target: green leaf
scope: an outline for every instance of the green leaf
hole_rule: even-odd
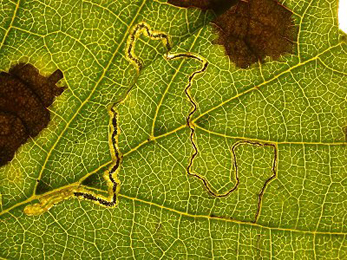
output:
[[[0,231],[0,257],[12,259],[70,258],[213,259],[259,258],[288,259],[344,259],[347,254],[346,229],[347,195],[346,142],[347,108],[346,104],[347,46],[337,27],[337,3],[324,0],[284,1],[284,5],[292,11],[298,34],[295,53],[282,56],[278,61],[267,59],[246,69],[237,68],[225,54],[222,46],[214,44],[217,34],[210,22],[215,15],[192,8],[179,8],[162,1],[147,0],[131,1],[3,1],[0,7],[0,67],[4,72],[17,62],[31,62],[46,76],[58,68],[64,72],[63,85],[68,87],[50,108],[52,120],[47,129],[20,148],[12,162],[0,169],[1,214]],[[75,193],[89,194],[95,199],[111,200],[116,186],[117,204],[105,206]]]

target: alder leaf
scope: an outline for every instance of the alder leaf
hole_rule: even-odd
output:
[[[20,148],[11,162],[0,169],[1,212],[0,217],[0,257],[7,259],[90,259],[94,258],[169,259],[344,259],[347,254],[347,164],[346,154],[347,99],[347,44],[337,26],[337,4],[334,0],[286,1],[281,4],[292,12],[293,26],[298,30],[293,53],[287,53],[275,58],[268,57],[246,68],[239,68],[220,43],[219,32],[213,22],[215,15],[212,11],[178,7],[164,1],[154,0],[123,1],[103,0],[36,1],[22,0],[17,2],[2,0],[0,7],[0,69],[6,71],[19,62],[31,63],[45,76],[59,68],[65,77],[59,84],[67,88],[50,107],[51,121],[47,128]]]

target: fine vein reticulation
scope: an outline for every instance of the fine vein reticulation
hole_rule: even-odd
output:
[[[112,152],[110,153],[114,156],[115,162],[111,168],[106,174],[105,178],[108,183],[108,188],[109,198],[103,198],[102,196],[98,196],[92,193],[81,191],[74,192],[75,197],[81,197],[85,199],[93,201],[101,205],[111,207],[115,206],[117,203],[117,191],[119,190],[119,186],[120,182],[116,177],[121,163],[121,158],[120,153],[118,147],[118,134],[119,132],[117,122],[117,113],[113,105],[110,110],[111,114],[111,118],[112,130],[113,130],[110,136],[110,145]]]
[[[225,193],[221,194],[214,192],[211,186],[207,180],[199,174],[192,171],[192,166],[194,160],[198,154],[198,149],[194,139],[195,131],[194,123],[191,120],[193,115],[197,109],[197,105],[191,95],[190,91],[194,77],[200,74],[205,72],[208,66],[208,62],[205,59],[194,54],[176,54],[172,55],[168,54],[167,57],[169,59],[186,58],[191,58],[196,59],[202,63],[202,68],[196,71],[191,75],[190,75],[188,84],[185,89],[185,93],[191,103],[192,107],[190,111],[186,120],[187,125],[190,129],[190,140],[194,150],[187,167],[187,172],[188,174],[197,178],[202,181],[207,190],[212,196],[220,198],[226,197],[236,190],[239,184],[238,167],[236,155],[235,151],[238,146],[245,144],[259,146],[269,146],[274,148],[274,154],[272,168],[272,176],[266,180],[258,196],[258,203],[254,221],[255,222],[257,221],[260,213],[263,195],[267,186],[277,175],[277,148],[275,144],[268,143],[264,143],[256,142],[248,140],[241,140],[235,143],[231,148],[233,156],[234,167],[235,171],[236,183],[230,190]]]
[[[143,67],[143,63],[137,56],[135,52],[135,45],[138,38],[143,34],[153,40],[161,40],[166,47],[167,53],[163,55],[166,60],[185,59],[194,59],[202,63],[201,68],[192,73],[189,77],[187,86],[185,88],[185,94],[191,104],[191,109],[186,119],[186,123],[190,130],[190,141],[194,150],[189,161],[187,168],[186,168],[188,175],[193,176],[201,180],[203,184],[211,195],[218,198],[226,197],[238,188],[239,183],[238,168],[236,153],[236,149],[241,145],[269,146],[274,148],[274,154],[272,168],[272,176],[266,180],[258,196],[258,203],[254,221],[256,222],[260,213],[263,195],[267,186],[277,175],[276,171],[277,165],[277,148],[275,144],[267,143],[262,143],[249,140],[241,140],[235,143],[231,149],[233,157],[233,166],[235,170],[236,184],[224,194],[219,194],[213,191],[212,187],[206,179],[197,173],[192,172],[193,161],[198,154],[198,149],[194,139],[195,133],[195,126],[191,119],[197,110],[197,105],[190,92],[195,77],[206,72],[209,62],[204,58],[196,54],[190,53],[180,53],[170,54],[171,47],[170,38],[166,33],[151,30],[148,24],[142,22],[134,26],[128,38],[126,50],[126,56],[129,61],[136,66],[138,74]],[[107,183],[109,196],[105,197],[101,195],[98,195],[86,188],[78,186],[72,186],[58,191],[50,195],[43,196],[39,203],[32,205],[28,205],[25,209],[26,215],[36,215],[41,214],[57,203],[72,196],[92,201],[100,205],[108,207],[113,207],[117,205],[117,195],[120,189],[120,182],[117,177],[123,157],[119,150],[118,143],[118,137],[120,132],[118,122],[118,115],[116,108],[126,97],[130,90],[128,90],[124,98],[115,104],[109,109],[111,130],[109,136],[109,144],[113,160],[113,164],[109,170],[105,172],[104,177]]]
[[[111,151],[112,161],[114,162],[109,170],[105,172],[104,177],[107,183],[109,196],[105,197],[101,195],[98,195],[90,190],[80,186],[81,185],[72,185],[62,189],[60,189],[55,192],[40,197],[40,202],[26,206],[24,210],[25,214],[30,215],[38,215],[48,211],[51,207],[60,202],[73,196],[78,198],[92,201],[102,206],[111,207],[115,207],[117,204],[117,195],[120,189],[120,182],[117,177],[121,165],[122,157],[118,147],[118,136],[120,132],[118,125],[118,115],[115,108],[125,99],[131,88],[130,87],[121,101],[118,102],[111,107],[109,111],[111,120],[110,121],[111,131],[109,135],[109,146]],[[135,65],[138,74],[144,65],[142,63],[135,53],[135,45],[138,38],[143,34],[153,40],[161,40],[169,51],[171,48],[170,39],[168,35],[164,33],[156,31],[152,31],[146,23],[142,22],[134,26],[128,38],[126,50],[126,58]]]
[[[233,164],[235,175],[236,182],[234,186],[229,190],[225,193],[219,194],[215,192],[207,180],[199,174],[192,171],[192,167],[194,158],[198,155],[198,150],[194,140],[194,136],[195,130],[193,126],[190,127],[191,131],[190,139],[194,149],[194,151],[187,169],[188,174],[197,178],[202,181],[208,192],[213,196],[219,198],[223,198],[228,196],[237,190],[240,183],[239,176],[239,168],[237,160],[236,151],[237,148],[242,145],[252,145],[262,147],[272,147],[274,152],[272,165],[271,170],[272,174],[264,183],[258,195],[257,210],[255,214],[255,217],[253,221],[251,221],[255,223],[258,219],[260,213],[262,201],[263,196],[267,186],[271,181],[277,177],[277,148],[275,144],[267,143],[263,143],[246,140],[240,140],[233,144],[231,150],[233,158]]]
[[[31,216],[39,215],[47,211],[56,204],[60,202],[73,196],[83,199],[90,200],[100,205],[108,207],[113,207],[117,205],[117,195],[119,191],[120,187],[120,182],[117,178],[122,159],[121,155],[118,148],[118,136],[119,130],[117,126],[117,114],[113,106],[109,109],[110,117],[110,122],[111,130],[109,136],[109,144],[113,163],[110,169],[104,173],[104,179],[106,180],[108,188],[108,198],[97,194],[84,187],[80,186],[80,184],[73,184],[66,187],[45,195],[39,197],[39,203],[31,204],[27,205],[24,209],[24,214]]]
[[[142,61],[139,59],[135,53],[135,47],[137,39],[139,38],[141,34],[143,34],[153,40],[161,40],[167,49],[167,51],[171,51],[171,46],[170,37],[166,34],[162,32],[156,31],[151,30],[149,25],[143,22],[142,22],[138,24],[134,26],[134,27],[130,33],[127,43],[127,47],[126,54],[127,59],[136,66],[138,72],[142,69],[143,65]]]
[[[116,106],[120,104],[126,97],[130,90],[128,90],[124,98],[119,102],[111,107],[110,111],[112,130],[109,141],[112,155],[115,163],[108,172],[104,176],[107,182],[108,186],[108,191],[109,197],[105,198],[90,191],[85,189],[81,190],[74,191],[74,196],[95,202],[103,206],[109,207],[113,207],[117,205],[117,195],[120,188],[120,182],[117,178],[117,174],[119,170],[121,164],[122,156],[119,151],[118,146],[118,138],[119,132],[117,118]],[[143,34],[151,39],[156,40],[161,40],[164,44],[169,52],[171,48],[170,39],[168,35],[164,33],[156,31],[151,30],[149,26],[146,23],[142,22],[134,26],[134,27],[130,33],[127,43],[126,56],[128,60],[136,66],[138,73],[139,73],[143,66],[141,61],[135,53],[135,45],[138,38]]]
[[[197,109],[197,105],[192,96],[190,91],[193,83],[194,78],[200,74],[203,74],[207,69],[208,65],[208,61],[204,58],[196,54],[190,53],[182,53],[170,54],[171,46],[169,37],[166,33],[151,30],[149,26],[145,23],[140,23],[134,27],[128,41],[127,53],[127,57],[137,68],[139,72],[142,67],[142,63],[135,53],[135,45],[136,41],[141,34],[142,33],[154,40],[162,40],[167,49],[167,54],[163,56],[168,60],[173,60],[182,58],[185,59],[194,59],[202,63],[202,65],[200,69],[194,72],[189,76],[188,83],[185,89],[185,93],[192,107],[187,117],[186,122],[187,125],[190,129],[190,141],[194,150],[186,169],[188,174],[197,178],[202,181],[207,190],[212,196],[220,198],[227,197],[239,187],[238,165],[236,155],[236,149],[241,145],[267,146],[273,148],[274,152],[272,167],[272,175],[264,183],[258,195],[257,211],[256,211],[253,223],[257,221],[260,213],[263,195],[267,186],[277,175],[277,148],[275,144],[257,142],[250,140],[241,140],[236,142],[231,148],[233,156],[233,165],[235,170],[236,184],[230,190],[223,194],[219,194],[213,191],[212,187],[206,179],[197,173],[192,172],[192,168],[193,162],[198,154],[198,149],[194,140],[195,128],[192,118]]]

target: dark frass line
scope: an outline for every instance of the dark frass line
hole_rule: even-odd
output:
[[[257,210],[255,216],[255,220],[252,222],[256,222],[260,213],[263,195],[267,186],[277,175],[276,169],[277,161],[277,149],[274,144],[266,143],[262,143],[245,140],[238,141],[233,145],[232,150],[236,178],[236,182],[235,186],[224,194],[218,194],[213,191],[207,180],[198,174],[191,171],[194,160],[198,154],[197,146],[194,140],[195,129],[191,119],[193,115],[197,110],[197,106],[193,98],[190,93],[193,79],[198,75],[203,73],[207,70],[208,64],[207,60],[195,54],[189,53],[185,53],[169,54],[168,52],[171,50],[170,39],[165,33],[153,31],[150,28],[146,23],[141,23],[135,26],[129,38],[127,51],[128,59],[136,65],[139,72],[143,66],[141,61],[135,54],[135,44],[137,39],[143,31],[146,36],[147,36],[155,40],[162,40],[167,49],[167,53],[164,57],[168,60],[172,60],[182,58],[188,59],[189,58],[199,60],[202,64],[202,68],[189,76],[188,83],[185,89],[185,93],[192,106],[192,108],[187,117],[186,122],[191,131],[190,136],[190,140],[194,150],[189,163],[186,169],[188,174],[197,178],[202,181],[207,190],[212,196],[220,198],[228,196],[237,189],[239,184],[238,167],[235,150],[240,144],[248,144],[260,146],[270,146],[274,148],[274,159],[272,169],[273,174],[270,178],[266,180],[258,196]]]
[[[272,176],[266,180],[258,196],[257,211],[256,211],[254,223],[257,221],[260,213],[263,195],[267,186],[277,175],[276,169],[277,161],[277,149],[275,145],[270,143],[262,143],[245,140],[238,141],[232,146],[232,150],[235,172],[236,182],[235,186],[225,193],[223,194],[219,194],[213,191],[210,185],[207,180],[198,174],[191,171],[192,166],[194,160],[198,154],[197,146],[194,140],[195,130],[193,123],[191,121],[192,116],[197,110],[197,106],[193,98],[190,93],[190,89],[192,85],[193,78],[197,75],[203,73],[207,70],[208,62],[204,59],[189,53],[185,54],[178,54],[168,55],[167,59],[169,60],[181,58],[193,58],[203,63],[202,68],[199,70],[194,72],[189,78],[188,84],[185,89],[185,93],[191,103],[192,107],[191,111],[190,111],[186,120],[187,125],[190,129],[190,140],[193,147],[194,151],[190,159],[189,165],[186,167],[188,175],[193,176],[199,179],[203,184],[206,188],[209,193],[213,196],[219,198],[227,197],[238,188],[240,182],[238,174],[238,170],[237,159],[235,151],[238,146],[243,144],[247,144],[259,146],[270,146],[274,148],[274,156],[272,168]]]
[[[113,152],[115,159],[115,164],[108,173],[108,178],[111,183],[112,187],[109,191],[111,195],[111,201],[108,200],[88,192],[83,191],[79,191],[73,192],[75,196],[96,202],[103,206],[114,207],[117,203],[117,189],[120,183],[115,180],[114,176],[120,166],[121,162],[121,156],[119,151],[117,147],[118,139],[118,132],[117,113],[115,107],[125,99],[130,90],[129,90],[121,101],[118,102],[111,107],[110,111],[112,114],[112,118],[111,122],[113,129],[110,142],[111,142]],[[141,34],[143,33],[151,39],[158,40],[162,40],[168,52],[171,48],[169,36],[164,33],[150,30],[152,29],[146,23],[142,22],[135,26],[129,36],[126,51],[127,57],[137,68],[138,72],[142,69],[143,65],[141,61],[135,54],[135,47],[136,41]]]
[[[197,178],[202,181],[208,192],[213,196],[219,198],[227,197],[237,189],[239,185],[238,167],[236,153],[236,148],[243,144],[247,144],[259,146],[270,146],[274,148],[274,158],[272,168],[273,175],[266,180],[258,196],[258,200],[257,209],[254,222],[255,223],[259,217],[263,195],[267,186],[273,179],[277,177],[276,166],[277,168],[277,148],[274,144],[255,142],[247,140],[242,140],[235,143],[231,149],[233,154],[236,182],[235,186],[224,194],[219,194],[213,191],[208,181],[198,174],[191,171],[194,160],[198,154],[197,146],[194,140],[195,129],[191,119],[193,115],[197,110],[197,106],[193,98],[190,93],[193,79],[198,75],[203,73],[207,70],[208,64],[207,60],[195,54],[189,53],[168,54],[171,49],[170,40],[169,36],[162,32],[152,31],[147,23],[140,23],[135,26],[130,35],[128,41],[128,46],[126,51],[127,57],[137,68],[138,72],[143,68],[143,63],[135,54],[135,43],[138,38],[143,32],[148,37],[155,40],[162,40],[167,49],[167,52],[164,56],[168,60],[172,60],[181,58],[188,59],[195,59],[202,63],[202,67],[189,76],[188,83],[184,91],[192,106],[191,110],[188,115],[186,121],[187,126],[190,128],[190,140],[193,147],[194,151],[190,159],[189,164],[186,169],[188,174]],[[117,201],[117,188],[119,184],[113,177],[119,168],[121,163],[121,157],[117,147],[118,128],[117,121],[117,113],[114,108],[115,104],[111,109],[113,116],[111,121],[113,129],[111,140],[113,150],[116,160],[115,164],[108,173],[108,177],[112,185],[112,197],[110,201],[98,197],[91,193],[83,192],[74,192],[75,196],[96,202],[104,206],[112,207],[116,205]]]
[[[142,61],[135,55],[135,47],[136,41],[140,35],[144,32],[144,35],[154,40],[162,40],[168,52],[170,51],[172,47],[171,46],[170,39],[168,35],[162,32],[154,31],[151,30],[149,25],[143,22],[142,22],[138,24],[137,24],[132,31],[128,39],[127,47],[126,54],[127,52],[127,57],[130,61],[134,63],[139,71],[142,69],[143,65]]]
[[[115,165],[113,165],[111,169],[108,173],[108,177],[112,185],[111,194],[111,200],[109,201],[103,198],[97,196],[91,193],[83,192],[74,192],[75,197],[81,197],[87,200],[90,200],[98,203],[101,205],[111,207],[115,206],[117,203],[117,188],[119,184],[114,177],[116,173],[120,166],[121,158],[119,151],[117,147],[118,128],[117,123],[117,113],[114,108],[113,105],[110,110],[113,115],[111,122],[113,130],[112,133],[111,138],[111,142],[113,150],[113,153],[115,157]]]

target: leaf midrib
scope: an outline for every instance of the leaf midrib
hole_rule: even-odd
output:
[[[243,221],[222,217],[213,217],[208,215],[198,214],[194,214],[167,207],[163,205],[153,202],[119,193],[118,195],[120,198],[124,198],[130,200],[135,201],[151,206],[178,214],[187,217],[197,219],[205,219],[224,222],[233,223],[241,225],[249,226],[271,230],[283,231],[288,232],[294,232],[303,234],[324,235],[331,235],[346,236],[347,234],[346,232],[330,231],[321,231],[315,230],[317,231],[290,228],[276,227],[267,226],[262,224],[247,221]],[[46,193],[45,194],[37,195],[31,197],[26,200],[19,203],[15,205],[10,208],[0,212],[0,217],[6,213],[10,214],[14,217],[10,212],[12,210],[18,207],[39,199],[44,196],[46,196],[61,189],[71,186],[76,185],[76,183],[74,183]],[[95,191],[103,192],[105,191],[94,188]]]
[[[138,17],[144,7],[148,1],[144,0],[141,4],[137,11],[132,20],[129,24],[125,32],[121,41],[118,45],[116,50],[115,50],[106,67],[100,66],[102,68],[102,72],[95,86],[87,97],[83,102],[73,93],[72,93],[81,103],[76,111],[72,116],[69,121],[63,120],[66,124],[64,128],[59,135],[52,146],[49,151],[45,151],[46,155],[45,160],[41,167],[40,173],[37,179],[41,179],[42,176],[51,155],[59,142],[69,128],[70,125],[81,110],[93,95],[106,75],[107,72],[113,61],[115,56],[118,54],[120,49],[124,43],[128,36],[128,34]],[[42,35],[31,32],[15,26],[13,26],[17,13],[17,12],[20,7],[20,0],[18,0],[15,10],[12,17],[11,24],[8,28],[6,34],[3,39],[3,43],[6,41],[7,35],[11,29],[15,29],[23,31],[29,34],[35,35],[41,38],[45,39],[46,35]],[[202,24],[199,26],[192,32],[186,36],[182,37],[175,45],[176,45],[184,41],[211,21],[205,17]],[[112,161],[110,161],[94,170],[90,173],[81,178],[81,180],[95,172],[102,167],[103,167],[112,163]],[[25,200],[26,201],[35,195],[38,184],[36,181],[31,197]],[[15,207],[18,203],[12,206],[11,208]],[[74,38],[68,34],[64,33],[68,36]],[[92,52],[87,48],[86,48],[88,52]],[[0,47],[0,51],[3,46],[3,44]],[[112,15],[115,14],[111,11]],[[58,33],[57,31],[53,33]],[[155,60],[151,61],[154,62]]]
[[[305,65],[310,62],[317,60],[322,55],[334,48],[342,45],[342,42],[328,48],[321,53],[305,61],[297,63],[290,67],[286,70],[274,75],[269,79],[264,81],[259,84],[240,93],[226,100],[206,111],[202,113],[197,117],[193,119],[191,123],[192,123],[199,128],[210,132],[217,135],[221,135],[220,133],[214,132],[198,125],[196,122],[202,117],[207,114],[215,110],[229,102],[246,94],[252,91],[257,90],[261,87],[269,83],[290,72],[294,69],[298,68]],[[175,133],[180,130],[187,127],[186,124],[184,124],[164,134],[151,138],[150,141],[152,141],[168,136]],[[133,152],[137,150],[144,145],[149,143],[147,139],[122,155],[125,157]],[[302,142],[298,142],[301,144],[327,144],[325,145],[333,144],[340,145],[345,143],[340,142],[332,143]],[[296,142],[287,141],[285,142],[279,142],[271,140],[264,140],[254,139],[262,142],[266,142],[283,143],[287,144],[298,143]],[[242,139],[250,139],[245,137],[232,136],[228,136],[229,138]]]
[[[183,212],[150,202],[136,198],[134,198],[121,194],[118,196],[145,203],[177,213],[177,214],[184,215],[195,218],[205,218],[237,223],[239,224],[255,226],[269,229],[296,232],[301,232],[313,234],[342,235],[346,235],[347,233],[337,232],[311,231],[292,229],[269,227],[254,223],[220,218],[216,218],[204,215],[195,215]],[[147,1],[144,0],[141,5],[135,17],[129,25],[121,43],[118,46],[112,57],[101,75],[97,83],[89,95],[76,112],[59,136],[46,158],[45,164],[43,165],[40,173],[40,177],[50,156],[56,145],[82,107],[86,104],[97,88],[105,75],[115,56],[118,52],[125,39],[127,38],[127,33],[131,28],[133,24],[136,20],[142,8]],[[304,65],[314,60],[319,59],[319,56],[336,47],[342,45],[339,43],[328,48],[324,51],[314,57],[302,62],[300,62],[280,73],[275,75],[270,79],[261,83],[260,84],[241,93],[217,105],[201,114],[192,121],[195,122],[200,118],[234,99],[246,94],[260,87],[269,83],[294,69]],[[7,210],[0,213],[0,216],[14,208],[27,203],[44,195],[49,194],[35,195],[36,185],[32,196],[26,200],[16,204]],[[8,34],[11,29],[19,7],[20,0],[18,0],[11,22],[11,24],[6,33],[1,43],[0,49],[2,48]],[[155,137],[150,141],[155,140],[163,137],[168,136],[188,126],[183,125],[163,135]],[[123,157],[127,156],[149,142],[147,140],[140,144],[133,149],[124,154]],[[74,184],[71,184],[55,190],[55,191]],[[238,138],[237,136],[232,138]]]

